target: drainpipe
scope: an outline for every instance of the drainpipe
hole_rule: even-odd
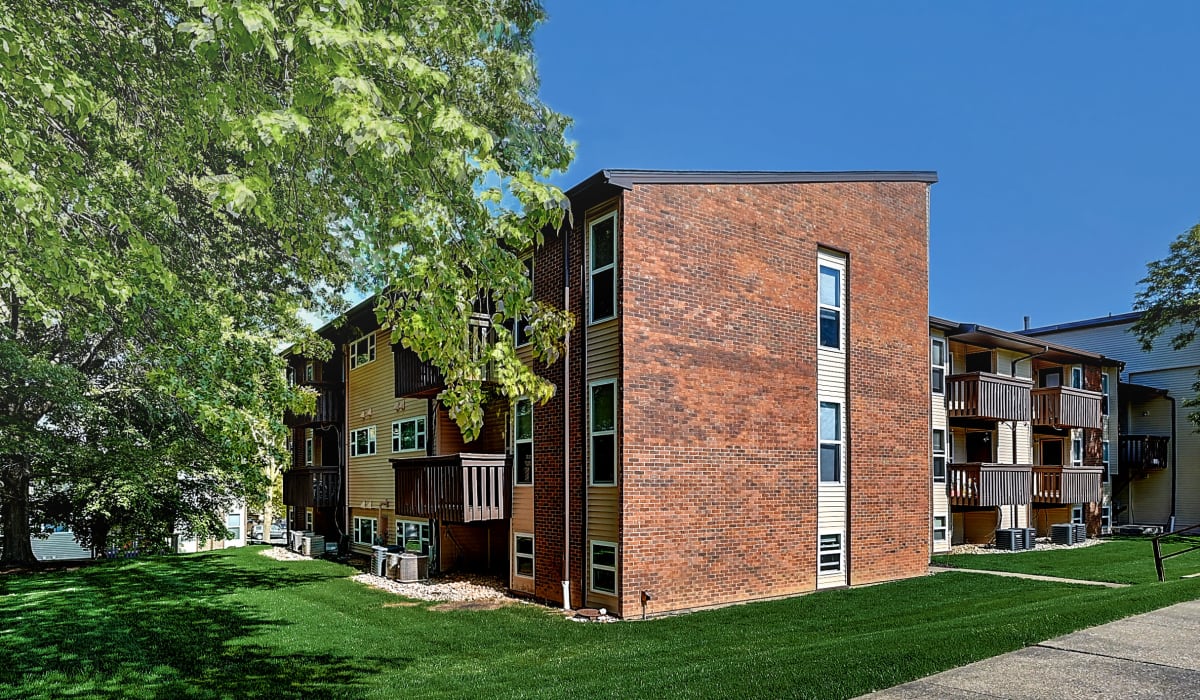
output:
[[[349,477],[350,431],[344,428],[348,427],[350,407],[349,356],[349,344],[343,344],[343,391],[344,405],[342,437],[340,444],[342,453],[341,458],[342,483],[344,511],[340,539],[349,539],[346,534],[351,526],[349,494]],[[344,554],[349,554],[349,542],[347,542],[347,550]],[[341,541],[337,550],[341,553]]]
[[[564,504],[563,565],[561,582],[563,599],[562,606],[564,610],[571,610],[570,589],[570,430],[570,389],[571,385],[570,374],[570,332],[568,330],[564,342],[563,423],[563,490]],[[569,226],[562,236],[564,284],[563,309],[570,310],[570,267],[569,244],[572,231]]]
[[[1025,360],[1030,360],[1048,353],[1050,347],[1044,346],[1043,350],[1038,352],[1019,357],[1011,361],[1010,370],[1010,376],[1016,379],[1016,368],[1018,363]],[[1018,421],[1010,421],[1012,464],[1017,465],[1017,427]],[[1032,502],[1026,506],[1027,512],[1027,522],[1032,521]],[[1017,528],[1017,522],[1016,507],[1014,507],[1012,513],[1012,527]],[[1031,452],[1032,450],[1032,435],[1031,437]],[[1031,367],[1031,380],[1033,375]]]
[[[1177,496],[1177,450],[1176,427],[1176,398],[1168,395],[1164,397],[1170,402],[1171,412],[1171,468],[1172,472],[1171,495],[1171,508],[1168,528],[1168,532],[1173,532],[1175,527]]]

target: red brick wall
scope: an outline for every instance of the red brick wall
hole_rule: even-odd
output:
[[[819,244],[848,251],[850,379],[849,386],[850,571],[853,584],[916,575],[926,570],[929,550],[929,414],[926,185],[918,183],[756,185],[638,185],[624,196],[621,290],[623,361],[621,396],[623,427],[621,594],[624,612],[640,610],[639,591],[652,592],[649,613],[813,590],[816,566],[816,255]]]

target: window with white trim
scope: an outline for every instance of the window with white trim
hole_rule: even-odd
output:
[[[1111,532],[1112,526],[1111,509],[1111,505],[1104,505],[1101,509],[1101,526],[1103,534]]]
[[[315,380],[315,364],[311,361],[307,361],[305,365],[304,375],[306,381],[311,382]]]
[[[1084,509],[1082,505],[1073,505],[1071,512],[1071,524],[1085,524],[1084,513]]]
[[[589,317],[591,323],[596,323],[616,317],[616,211],[589,223],[590,258]]]
[[[834,402],[827,402],[821,401],[819,405],[819,458],[820,482],[841,482],[842,447],[841,405]]]
[[[590,589],[594,592],[600,593],[615,594],[617,589],[617,544],[609,542],[592,541],[590,549]]]
[[[1102,482],[1107,482],[1109,477],[1110,449],[1110,441],[1104,439],[1101,444],[1102,446],[1102,463],[1103,469],[1101,475]]]
[[[374,455],[376,454],[376,426],[369,426],[351,431],[350,438],[350,453],[351,457]]]
[[[932,432],[932,444],[933,462],[932,466],[933,478],[934,482],[946,482],[947,451],[946,431],[943,429],[934,429]]]
[[[242,524],[240,512],[229,512],[226,518],[226,527],[228,531],[228,535],[226,539],[231,540],[239,540],[242,536]]]
[[[839,349],[841,345],[841,331],[842,327],[841,314],[841,271],[832,267],[821,265],[819,269],[819,345],[824,348]]]
[[[376,340],[373,332],[357,340],[350,344],[350,368],[354,369],[375,360],[376,356]]]
[[[937,394],[943,394],[945,389],[946,363],[948,355],[946,351],[946,343],[945,339],[935,337],[931,339],[930,359],[931,365],[931,383],[932,393]]]
[[[305,465],[311,465],[314,463],[314,437],[306,437],[305,442]]]
[[[397,543],[403,551],[412,553],[429,555],[431,549],[431,529],[428,521],[416,521],[400,520],[396,522]]]
[[[1073,366],[1071,369],[1071,387],[1077,389],[1083,389],[1084,381],[1084,372],[1082,367],[1078,366]]]
[[[1081,437],[1073,437],[1071,443],[1071,464],[1074,466],[1081,466],[1083,462],[1084,451],[1083,446],[1083,441]]]
[[[832,532],[819,534],[819,560],[818,573],[823,575],[841,573],[843,569],[843,537],[841,532]]]
[[[530,535],[518,533],[515,536],[514,548],[515,568],[515,575],[527,578],[534,578],[534,537]]]
[[[590,484],[595,485],[616,485],[616,438],[615,434],[616,416],[616,385],[613,379],[593,383],[590,388],[589,405],[589,423],[590,445],[589,453],[590,467]]]
[[[933,517],[933,542],[946,542],[948,533],[947,520],[947,516],[942,515]]]
[[[1102,395],[1101,408],[1102,415],[1109,415],[1109,399],[1110,395],[1109,378],[1107,371],[1102,371],[1100,378],[1101,382],[1101,391]]]
[[[424,451],[426,447],[426,417],[415,417],[392,422],[392,452],[400,452],[420,450]]]
[[[375,544],[377,522],[377,518],[358,517],[354,517],[353,522],[353,529],[354,543],[358,544],[371,545]]]
[[[306,508],[305,513],[305,531],[313,531],[313,510],[310,508]]]
[[[515,476],[515,483],[519,485],[528,485],[533,483],[534,466],[533,445],[533,431],[532,404],[530,399],[519,399],[515,404],[513,422]]]

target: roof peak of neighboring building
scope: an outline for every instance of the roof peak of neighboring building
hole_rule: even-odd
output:
[[[922,182],[931,184],[939,181],[936,171],[764,171],[756,170],[663,170],[641,169],[604,169],[582,182],[601,176],[609,183],[626,188],[639,184],[753,184],[851,182]]]
[[[1135,322],[1145,313],[1139,310],[1120,314],[1110,314],[1106,316],[1019,330],[1014,332],[1024,335],[1034,336],[1054,332],[1107,326]]]

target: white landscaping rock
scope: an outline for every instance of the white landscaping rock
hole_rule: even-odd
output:
[[[1018,554],[1022,552],[1070,549],[1075,549],[1102,544],[1109,540],[1090,538],[1081,543],[1073,545],[1067,545],[1053,544],[1049,538],[1038,538],[1035,542],[1034,550],[1009,550],[996,548],[992,545],[965,544],[952,547],[949,554],[953,555],[964,554]]]

